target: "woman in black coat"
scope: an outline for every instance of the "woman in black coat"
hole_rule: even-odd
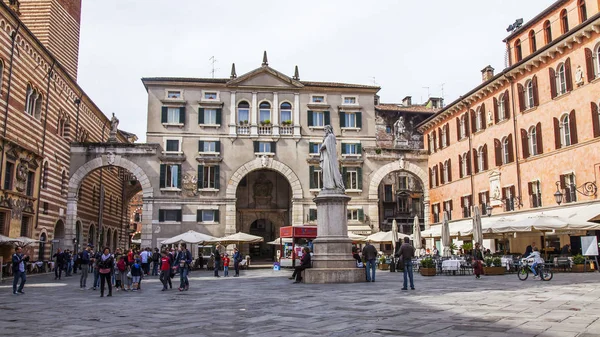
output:
[[[107,296],[112,296],[112,285],[111,274],[114,270],[114,257],[110,254],[110,250],[108,247],[104,247],[103,253],[97,261],[98,272],[99,272],[101,284],[100,288],[101,292],[101,297],[104,297],[104,286],[107,282],[109,292]]]
[[[300,283],[302,279],[301,274],[302,271],[312,266],[311,261],[310,249],[308,247],[304,247],[302,251],[303,251],[303,253],[300,266],[296,266],[291,278],[295,278],[295,282],[293,283]]]

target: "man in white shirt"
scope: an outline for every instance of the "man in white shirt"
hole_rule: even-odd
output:
[[[149,268],[152,254],[148,247],[142,253],[141,251],[140,256],[142,260],[142,268],[145,275],[149,275]]]

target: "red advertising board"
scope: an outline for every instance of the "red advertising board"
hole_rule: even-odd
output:
[[[283,238],[317,238],[317,226],[287,226],[280,228],[280,237]]]

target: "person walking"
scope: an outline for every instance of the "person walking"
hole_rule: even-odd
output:
[[[228,273],[230,261],[230,258],[229,258],[227,253],[225,253],[223,259],[222,258],[223,263],[224,273],[224,277],[228,277],[229,276]]]
[[[70,251],[71,250],[66,249],[64,253],[64,258],[66,262],[65,265],[66,277],[70,277],[71,275],[73,263],[72,255]]]
[[[415,248],[410,244],[410,240],[408,237],[404,237],[404,242],[397,250],[395,256],[399,258],[403,261],[404,265],[403,278],[403,286],[402,290],[407,290],[408,282],[408,278],[410,281],[410,286],[411,290],[415,290],[413,278],[413,266],[412,259],[415,255]]]
[[[93,259],[92,257],[91,262],[93,269],[93,274],[94,280],[92,289],[95,290],[100,286],[100,275],[99,273],[97,264],[100,259],[102,255],[100,251],[98,251],[93,254]]]
[[[152,276],[158,276],[158,272],[159,262],[161,259],[161,255],[158,248],[154,248],[154,252],[152,255]]]
[[[13,294],[16,295],[20,294],[24,294],[23,288],[26,281],[26,271],[25,264],[30,258],[26,255],[22,255],[22,247],[16,247],[15,252],[12,257],[12,269],[14,277],[13,282]]]
[[[171,273],[171,260],[168,253],[165,251],[163,251],[161,260],[160,269],[160,276],[159,278],[163,285],[163,287],[162,291],[166,291],[168,288],[167,289],[167,284],[169,284],[171,289],[172,288],[172,284],[170,275]]]
[[[112,296],[112,289],[111,274],[114,269],[114,258],[110,253],[110,249],[107,247],[105,247],[102,254],[98,260],[97,263],[98,272],[100,276],[100,297],[104,297],[104,292],[105,282],[108,286],[108,290],[109,292],[107,296]]]
[[[180,284],[179,291],[185,291],[189,290],[189,284],[188,275],[191,262],[192,264],[192,259],[191,252],[186,248],[186,244],[182,242],[180,250],[176,258],[177,263],[179,264],[180,278]]]
[[[152,254],[149,250],[149,248],[146,248],[145,250],[140,253],[140,256],[142,264],[142,268],[145,275],[149,275],[149,269],[150,263],[152,259]]]
[[[219,276],[219,272],[221,261],[221,257],[219,249],[220,248],[220,244],[218,244],[215,249],[214,256],[214,277],[221,277]]]
[[[79,263],[81,267],[80,288],[83,291],[86,287],[87,278],[89,270],[90,258],[90,253],[91,247],[88,246],[81,254],[81,258]]]
[[[371,243],[371,241],[368,241],[365,246],[362,250],[362,254],[365,259],[366,263],[366,278],[367,282],[375,282],[376,262],[377,254],[378,254],[376,249]]]
[[[302,278],[301,276],[301,272],[306,269],[312,267],[311,259],[310,250],[308,247],[304,247],[302,250],[303,253],[301,258],[301,262],[300,266],[296,266],[292,275],[289,279],[295,279],[294,283],[296,284],[301,282]]]
[[[55,270],[54,268],[55,274],[55,280],[60,280],[62,275],[62,271],[64,267],[64,257],[65,259],[64,253],[63,253],[61,248],[58,248],[56,252],[53,256],[55,260]]]
[[[233,257],[234,263],[234,268],[235,272],[234,277],[239,277],[239,267],[240,263],[242,260],[242,255],[239,251],[238,248],[234,248],[234,253]]]
[[[127,274],[127,265],[125,261],[125,257],[124,255],[120,255],[118,259],[118,261],[116,265],[117,277],[116,275],[117,290],[122,289],[120,290],[125,290],[125,287],[126,283],[129,287],[128,283]]]
[[[480,247],[480,243],[479,245],[478,241],[472,251],[473,262],[472,263],[473,268],[476,279],[479,279],[480,277],[483,273],[483,253]]]

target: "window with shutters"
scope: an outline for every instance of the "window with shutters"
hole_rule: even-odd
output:
[[[509,187],[504,187],[502,190],[502,195],[504,203],[504,207],[505,211],[514,211],[515,207],[515,187],[513,186],[507,186]]]
[[[324,111],[312,111],[312,126],[309,122],[309,126],[316,127],[324,127],[325,125],[325,118],[326,112]]]
[[[12,162],[7,161],[5,165],[4,182],[4,189],[7,190],[12,190],[13,186],[14,170],[15,164]]]
[[[537,180],[528,183],[528,190],[530,198],[531,206],[533,208],[543,207],[542,206],[542,199],[541,188],[541,184],[539,180]]]
[[[22,216],[21,222],[20,235],[22,237],[27,237],[31,234],[29,234],[30,230],[29,231],[31,217],[27,216]]]
[[[346,189],[351,190],[359,190],[359,175],[358,168],[352,168],[348,167],[350,168],[345,168],[346,173],[345,175]]]
[[[431,187],[435,187],[437,186],[436,179],[436,168],[435,166],[432,168],[430,168],[430,183]]]
[[[438,148],[437,137],[437,135],[435,131],[432,134],[433,148],[433,152],[436,152]]]
[[[597,104],[593,102],[590,103],[592,116],[592,124],[593,134],[594,138],[599,137],[600,137],[600,100]]]
[[[532,108],[535,106],[534,93],[533,81],[532,80],[528,80],[525,85],[525,99],[526,107],[527,109]]]
[[[220,114],[220,109],[210,108],[201,108],[199,112],[203,114],[203,118],[199,124],[204,125],[219,125],[221,121],[218,121],[217,115]]]
[[[533,126],[529,129],[528,136],[528,141],[529,155],[532,156],[539,154],[537,141],[538,137],[537,131],[535,126]]]
[[[565,203],[577,202],[577,193],[576,189],[577,189],[575,176],[574,172],[569,174],[563,175],[561,181],[562,186],[561,186],[564,191],[564,199]]]
[[[432,134],[428,134],[428,142],[429,154],[434,153],[433,142],[432,138]]]
[[[357,114],[352,112],[344,112],[343,116],[344,120],[344,128],[357,128]]]
[[[320,151],[321,143],[319,142],[309,142],[309,155],[312,156],[318,156],[320,155]]]
[[[533,29],[529,31],[529,38],[530,50],[530,54],[532,54],[537,51],[536,35],[534,30]]]
[[[164,138],[164,149],[165,149],[164,153],[173,154],[177,154],[181,153],[181,143],[182,139],[183,138],[180,137],[176,138]]]
[[[484,153],[483,146],[480,146],[477,150],[476,154],[477,160],[477,164],[478,172],[481,172],[485,170],[484,157]]]
[[[166,188],[179,189],[180,185],[181,165],[173,164],[161,164],[161,171],[164,170],[164,179],[161,183],[161,188]],[[163,172],[160,173],[163,175]]]
[[[433,222],[436,223],[440,222],[440,204],[438,203],[432,205]]]
[[[215,189],[216,187],[216,177],[215,173],[218,169],[220,167],[216,166],[203,166],[202,184],[200,188],[205,189]]]
[[[517,63],[518,62],[522,60],[522,55],[521,40],[519,39],[517,39],[514,44],[515,59]]]
[[[323,186],[323,181],[322,171],[320,167],[321,166],[310,166],[309,169],[310,189],[313,190],[321,190]]]
[[[28,171],[27,177],[26,190],[26,195],[32,197],[33,197],[34,193],[35,179],[35,172],[33,171]],[[81,194],[79,193],[78,197],[81,198]]]
[[[466,115],[463,115],[460,119],[460,139],[462,139],[466,137],[467,120]]]
[[[180,122],[180,108],[178,107],[168,107],[167,110],[167,118],[166,123],[169,124],[179,124]]]
[[[560,127],[561,147],[563,147],[568,146],[572,144],[571,133],[571,125],[570,118],[568,114],[566,114],[561,118],[560,123]]]
[[[566,9],[563,9],[560,13],[560,17],[561,31],[563,35],[569,31],[568,14]]]
[[[591,56],[591,60],[594,76],[594,78],[600,76],[600,42],[594,49]],[[591,81],[591,78],[587,79]]]
[[[219,210],[211,209],[200,209],[202,210],[197,210],[197,222],[202,223],[218,223],[219,221]]]
[[[359,219],[359,209],[348,209],[347,212],[347,220],[350,221],[358,221]]]
[[[203,89],[202,94],[202,101],[219,101],[220,99],[219,94],[221,94],[217,91],[204,91]]]
[[[557,68],[556,75],[556,82],[557,94],[560,95],[565,94],[567,91],[567,83],[566,79],[565,66],[564,64],[560,64]]]
[[[349,156],[357,156],[361,155],[361,147],[360,143],[342,143],[342,157]]]
[[[463,218],[467,218],[471,217],[471,211],[472,201],[472,197],[470,196],[465,196],[461,197],[461,205]]]
[[[159,222],[181,222],[182,214],[182,210],[180,209],[159,209]]]
[[[479,192],[479,203],[482,216],[483,215],[487,215],[488,211],[487,208],[489,201],[489,191]]]
[[[443,165],[443,177],[444,177],[443,181],[446,183],[450,182],[449,176],[450,178],[450,171],[449,173],[450,168],[448,160],[446,160]]]
[[[180,90],[168,90],[170,89],[166,90],[166,99],[180,100],[183,99],[182,91]]]
[[[309,211],[308,216],[308,221],[312,222],[317,221],[318,217],[318,213],[316,208],[311,208],[307,211]]]
[[[543,27],[544,33],[545,43],[546,45],[551,43],[552,41],[552,35],[551,24],[549,20],[546,20],[544,23]]]
[[[505,164],[506,164],[510,163],[510,146],[508,137],[504,137],[502,140],[502,163]]]
[[[464,153],[461,157],[461,177],[464,177],[468,175],[468,153]]]
[[[447,212],[449,221],[452,220],[452,208],[453,210],[452,200],[448,200],[443,202],[443,208],[445,212]]]
[[[220,152],[217,146],[218,141],[201,141],[202,148],[199,149],[201,153],[216,153]]]
[[[501,121],[506,119],[505,104],[505,96],[506,95],[502,94],[499,96],[497,108],[498,114],[498,120]]]
[[[474,131],[481,131],[483,128],[483,112],[481,107],[479,107],[476,112],[475,117],[475,126],[476,130]]]

